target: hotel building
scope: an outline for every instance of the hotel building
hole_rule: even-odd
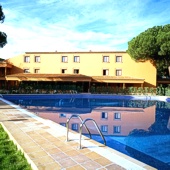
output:
[[[68,84],[70,85],[81,86],[84,92],[89,92],[90,86],[98,86],[121,87],[123,88],[128,87],[156,87],[156,69],[150,61],[141,62],[137,62],[132,59],[125,51],[107,51],[95,52],[91,51],[87,52],[59,52],[26,52],[25,53],[8,59],[0,63],[0,78],[1,86],[12,85],[17,85],[22,82],[33,83],[47,83],[64,85]]]

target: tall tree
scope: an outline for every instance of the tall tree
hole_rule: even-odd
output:
[[[137,61],[141,61],[150,60],[156,67],[158,71],[158,74],[162,74],[162,72],[165,72],[170,64],[170,24],[168,24],[164,26],[156,26],[148,29],[132,39],[132,40],[128,42],[128,48],[127,52],[133,59]]]
[[[7,43],[7,36],[4,32],[0,32],[0,48],[3,48]],[[2,10],[2,6],[0,4],[0,22],[3,23],[5,18],[5,16]]]

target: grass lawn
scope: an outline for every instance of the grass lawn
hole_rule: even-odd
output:
[[[19,150],[18,149],[16,145],[14,144],[12,140],[10,140],[8,135],[3,128],[1,124],[0,125],[0,170],[31,170],[31,168],[30,164],[29,164],[24,156],[24,154]]]

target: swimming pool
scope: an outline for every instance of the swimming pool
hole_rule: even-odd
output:
[[[111,147],[134,158],[152,166],[158,169],[170,169],[170,107],[169,98],[163,97],[135,96],[101,95],[82,95],[77,94],[75,95],[4,95],[3,97],[8,100],[18,104],[44,118],[50,119],[64,126],[65,126],[68,118],[73,114],[77,114],[81,116],[83,120],[87,118],[93,118],[97,123],[102,132],[105,136],[107,146]],[[91,133],[93,133],[92,138],[102,143],[104,142],[98,134],[93,124],[89,123],[88,126]],[[79,119],[72,119],[70,122],[70,128],[76,131],[79,131]],[[83,132],[88,135],[86,131]]]

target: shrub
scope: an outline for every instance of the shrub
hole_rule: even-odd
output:
[[[19,150],[18,150],[16,145],[14,145],[13,141],[9,140],[9,138],[7,134],[4,130],[0,124],[0,169],[3,170],[31,170],[31,167],[28,163],[23,153]]]

